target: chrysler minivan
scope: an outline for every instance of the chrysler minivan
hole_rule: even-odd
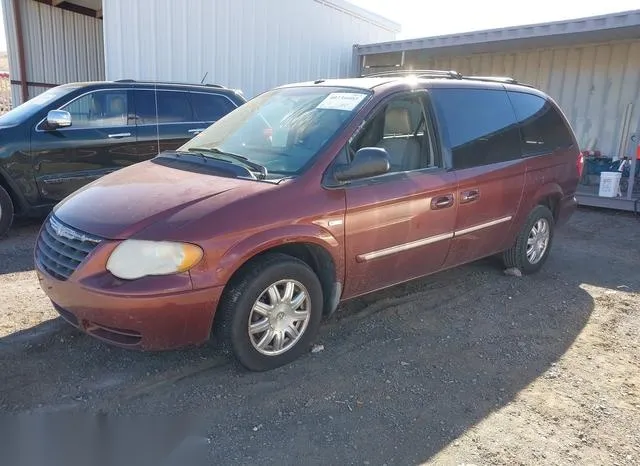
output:
[[[550,253],[555,229],[569,219],[576,207],[575,193],[582,168],[582,158],[571,127],[554,101],[542,92],[506,78],[465,77],[454,72],[428,71],[339,80],[324,80],[283,86],[259,95],[226,116],[176,150],[164,151],[151,160],[127,167],[87,185],[58,204],[41,229],[34,255],[40,284],[60,314],[72,325],[101,340],[130,349],[159,350],[204,343],[214,332],[242,365],[251,370],[267,370],[290,362],[309,350],[324,316],[332,315],[342,301],[489,256],[501,254],[506,265],[527,274],[540,270]]]

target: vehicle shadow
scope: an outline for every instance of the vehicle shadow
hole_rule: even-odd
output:
[[[0,237],[0,275],[28,271],[33,269],[33,252],[38,231],[41,224],[41,220],[29,219],[21,219],[16,221],[6,236]]]
[[[418,464],[428,460],[473,426],[512,401],[530,383],[553,370],[552,366],[572,345],[588,321],[595,304],[587,289],[591,286],[633,293],[640,291],[640,276],[629,277],[629,264],[637,263],[637,254],[612,260],[608,245],[597,251],[579,231],[558,236],[552,257],[538,275],[521,278],[507,276],[489,259],[345,303],[334,317],[325,323],[318,341],[325,349],[308,355],[283,368],[264,373],[247,373],[209,347],[166,353],[145,354],[108,347],[67,327],[26,343],[0,338],[0,411],[37,411],[81,410],[119,414],[175,415],[189,413],[201,434],[212,438],[212,464],[244,464],[260,459],[261,464]]]

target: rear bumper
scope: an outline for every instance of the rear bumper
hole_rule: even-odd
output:
[[[556,223],[557,226],[561,226],[568,222],[568,221],[577,209],[578,203],[575,195],[570,195],[572,196],[567,196],[561,199],[559,203],[557,208]]]
[[[204,343],[209,338],[215,312],[223,287],[171,292],[166,292],[166,280],[157,280],[158,289],[134,295],[119,295],[89,288],[78,282],[57,280],[36,267],[41,286],[50,299],[61,316],[75,327],[92,336],[117,346],[145,350],[165,350]]]

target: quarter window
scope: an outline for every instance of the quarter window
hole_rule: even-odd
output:
[[[484,89],[432,89],[431,94],[451,149],[454,169],[462,169],[517,159],[521,156],[519,131],[512,106],[505,91]]]
[[[70,112],[73,128],[115,127],[120,126],[126,126],[128,123],[128,105],[127,92],[118,90],[110,90],[106,91],[98,91],[87,94],[69,103],[60,109]]]
[[[227,97],[215,94],[195,93],[191,93],[191,102],[193,107],[195,119],[197,121],[202,121],[213,122],[218,120],[236,108],[236,107]]]
[[[570,147],[573,143],[572,137],[562,117],[550,102],[538,96],[532,94],[516,92],[509,92],[509,96],[514,107],[517,119],[520,125],[522,137],[522,151],[525,156],[551,152],[556,149]]]

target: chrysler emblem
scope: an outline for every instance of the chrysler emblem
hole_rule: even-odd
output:
[[[81,236],[71,229],[62,224],[56,220],[52,217],[50,220],[50,225],[57,235],[64,238],[72,240],[82,240]]]

